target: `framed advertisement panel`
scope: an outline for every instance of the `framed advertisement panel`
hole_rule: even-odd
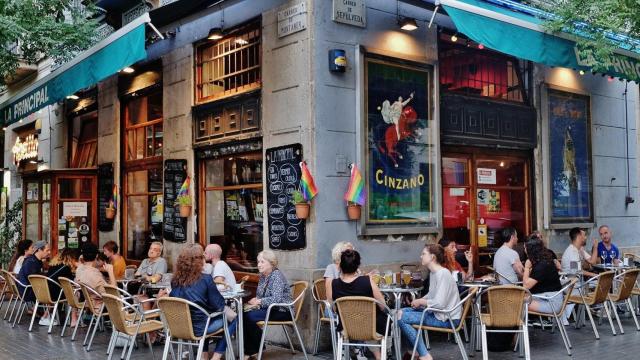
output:
[[[586,95],[578,94],[552,88],[547,88],[548,138],[548,163],[549,173],[548,177],[549,187],[549,218],[551,224],[569,224],[592,223],[594,218],[593,201],[593,186],[590,130],[591,126],[590,98]]]
[[[366,171],[365,175],[368,197],[363,219],[363,234],[408,233],[427,233],[437,229],[439,216],[439,199],[437,193],[439,185],[438,157],[437,152],[438,130],[433,114],[433,67],[426,65],[406,62],[399,60],[366,54],[363,58],[363,122],[361,127],[363,159]]]

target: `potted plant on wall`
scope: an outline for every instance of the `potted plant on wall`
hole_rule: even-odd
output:
[[[296,216],[300,219],[307,219],[309,215],[310,203],[312,199],[318,192],[318,191],[313,178],[304,161],[299,164],[301,168],[301,177],[299,190],[293,191],[291,195],[292,197],[291,202],[296,206]]]
[[[112,196],[107,207],[105,209],[105,218],[111,220],[115,218],[117,206],[117,197],[118,199],[117,191],[117,187],[115,184],[113,187]]]
[[[347,208],[348,218],[351,220],[359,220],[361,217],[361,207],[366,203],[366,192],[363,178],[357,166],[354,163],[350,164],[351,175],[347,191],[344,195],[344,198],[347,202]]]
[[[188,217],[191,215],[192,207],[192,201],[189,190],[190,186],[190,179],[188,176],[185,181],[182,185],[178,193],[177,200],[179,208],[180,217]]]
[[[309,215],[310,209],[310,204],[304,197],[300,190],[296,190],[291,193],[292,197],[291,202],[294,206],[295,204],[297,218],[302,219],[307,219]]]

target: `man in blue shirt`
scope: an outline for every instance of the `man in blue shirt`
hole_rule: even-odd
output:
[[[30,284],[28,277],[30,275],[37,274],[41,274],[44,259],[48,258],[50,254],[50,247],[45,241],[41,240],[33,244],[34,253],[33,255],[26,257],[18,274],[17,278],[22,284],[26,285]],[[24,299],[31,302],[35,301],[35,296],[32,289],[30,287],[24,295]],[[23,293],[24,288],[18,284],[19,291]]]
[[[620,255],[619,249],[613,244],[611,238],[612,234],[610,228],[606,225],[601,225],[598,230],[600,237],[602,241],[598,245],[598,255],[602,263],[607,264],[612,264],[616,265],[619,263]]]

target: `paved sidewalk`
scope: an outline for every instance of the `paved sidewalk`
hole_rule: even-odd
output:
[[[559,332],[552,333],[535,329],[530,332],[530,342],[532,359],[596,359],[601,360],[636,359],[640,353],[640,332],[636,331],[632,319],[622,317],[625,334],[613,336],[606,320],[598,327],[601,339],[596,341],[590,326],[577,330],[572,326],[567,328],[573,347],[573,357],[567,357]],[[32,333],[28,333],[28,321],[24,316],[21,324],[13,328],[5,321],[0,319],[0,360],[6,360],[106,359],[106,351],[108,334],[97,332],[92,351],[87,353],[81,345],[84,334],[84,329],[79,330],[78,339],[74,342],[70,342],[70,335],[60,339],[59,334],[61,327],[54,327],[54,331],[50,336],[46,332],[46,328],[35,325]],[[431,333],[432,356],[438,360],[461,359],[457,345],[447,341],[446,336]],[[287,349],[268,345],[264,358],[268,360],[300,360],[305,358],[298,352],[293,356]],[[132,359],[151,359],[151,355],[147,347],[141,347],[133,351]],[[503,353],[489,353],[489,359],[518,359],[518,354],[508,351]],[[315,356],[309,356],[309,360],[327,360],[333,358],[328,351]],[[156,345],[154,352],[156,359],[161,359],[162,347]],[[476,353],[476,359],[481,359],[481,353]]]

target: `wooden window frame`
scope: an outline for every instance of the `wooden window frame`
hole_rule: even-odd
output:
[[[22,228],[22,238],[23,240],[27,238],[27,204],[38,204],[38,221],[37,225],[38,229],[38,239],[30,239],[34,241],[42,239],[42,207],[43,203],[48,202],[50,207],[50,215],[52,210],[51,204],[53,197],[53,182],[51,178],[47,177],[48,178],[27,178],[23,179],[24,188],[22,196],[23,205]],[[27,183],[38,183],[38,200],[27,200]],[[43,200],[42,196],[43,192],[43,184],[45,181],[49,181],[50,191],[48,200]],[[52,232],[52,228],[51,219],[49,219],[50,223],[49,225],[51,234]]]

